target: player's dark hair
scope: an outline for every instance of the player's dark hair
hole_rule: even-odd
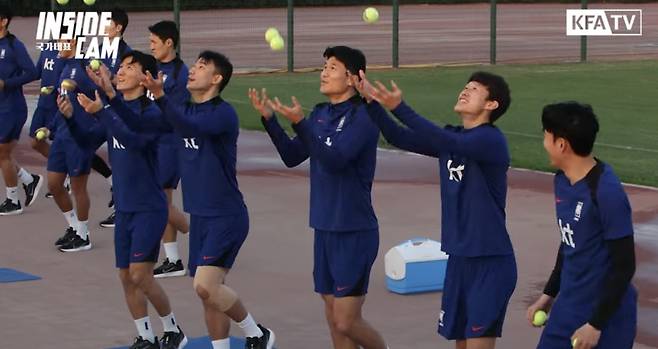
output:
[[[128,58],[132,58],[131,63],[137,63],[141,65],[142,73],[146,74],[148,71],[156,79],[158,74],[157,61],[152,55],[141,52],[141,51],[134,50],[121,55],[121,62]]]
[[[121,35],[123,35],[128,25],[129,21],[128,15],[127,14],[123,9],[116,7],[111,10],[111,19],[115,24],[120,25],[122,26],[121,31]]]
[[[233,70],[233,66],[228,58],[224,55],[220,53],[213,51],[206,50],[199,54],[198,59],[201,59],[207,63],[212,62],[216,70],[223,78],[219,86],[219,92],[223,91],[223,90],[228,84],[232,75]]]
[[[366,58],[362,51],[352,48],[345,46],[334,46],[332,47],[327,47],[323,54],[323,58],[328,59],[334,57],[339,61],[344,64],[347,70],[352,74],[358,76],[360,70],[366,71]]]
[[[0,19],[7,19],[8,23],[7,22],[7,27],[8,27],[13,17],[13,15],[12,11],[10,7],[4,4],[0,4]]]
[[[591,106],[573,101],[569,101],[546,105],[543,109],[542,116],[542,124],[543,130],[552,134],[556,138],[563,138],[568,141],[575,154],[582,156],[587,156],[591,154],[598,130],[599,130],[599,124]]]
[[[484,85],[487,89],[489,94],[487,100],[492,101],[498,101],[498,107],[491,112],[490,117],[490,123],[494,123],[498,119],[506,112],[511,102],[510,90],[508,85],[504,79],[501,76],[487,72],[477,71],[469,77],[468,82],[474,81]]]
[[[156,23],[148,27],[149,31],[155,35],[159,38],[164,42],[168,39],[171,39],[173,43],[173,47],[176,48],[178,44],[180,35],[177,27],[175,22],[169,20],[165,20]]]

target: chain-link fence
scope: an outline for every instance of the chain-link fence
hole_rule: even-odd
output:
[[[157,0],[146,2],[97,0],[93,6],[87,6],[80,0],[71,0],[65,5],[57,5],[54,0],[41,0],[12,4],[17,13],[36,15],[53,7],[56,11],[107,10],[119,5],[127,11],[131,19],[124,38],[133,48],[148,51],[148,26],[162,19],[174,19],[179,12],[181,31],[181,56],[188,63],[193,62],[200,51],[206,49],[218,50],[230,56],[239,71],[258,71],[315,68],[322,64],[322,53],[325,47],[340,44],[361,48],[366,54],[369,65],[394,66],[488,63],[518,63],[579,61],[583,56],[580,37],[566,35],[565,24],[566,9],[581,9],[582,0],[554,3],[524,1],[520,3],[463,1],[415,1],[411,0],[361,1],[338,0],[330,1],[311,0],[303,1],[269,0],[253,1]],[[643,36],[589,37],[586,44],[588,60],[602,60],[658,58],[658,2],[609,5],[599,2],[589,2],[590,9],[616,8],[643,9]],[[36,17],[15,18],[10,29],[30,47],[34,44]],[[284,40],[283,48],[274,51],[265,40],[264,34],[268,27],[276,27]],[[369,25],[362,18],[362,12],[367,6],[378,9],[379,19]]]

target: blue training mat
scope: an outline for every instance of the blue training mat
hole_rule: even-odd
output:
[[[9,268],[0,268],[0,283],[5,283],[23,281],[39,280],[41,277],[33,275],[16,270]]]
[[[191,338],[188,337],[188,343],[185,347],[185,349],[212,349],[211,340],[207,335],[203,337]],[[231,349],[243,349],[245,345],[245,340],[242,338],[230,337]],[[117,347],[112,349],[126,349],[129,347]]]

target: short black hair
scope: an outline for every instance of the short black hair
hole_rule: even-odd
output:
[[[127,14],[123,9],[116,7],[111,10],[111,20],[117,24],[121,25],[122,27],[121,31],[121,35],[123,35],[128,25],[129,21],[128,15]]]
[[[366,71],[366,58],[362,51],[350,47],[344,46],[335,46],[331,47],[327,47],[323,54],[323,58],[328,59],[334,57],[339,61],[344,64],[347,69],[350,73],[354,75],[359,76],[359,70]]]
[[[154,78],[157,78],[158,72],[157,63],[156,58],[149,54],[147,54],[137,50],[133,50],[122,55],[120,61],[121,62],[127,58],[132,58],[131,63],[136,63],[140,64],[142,68],[142,71],[145,75],[148,71]]]
[[[484,85],[488,91],[488,96],[487,100],[492,101],[498,101],[498,107],[491,112],[490,117],[490,123],[494,123],[498,119],[506,112],[511,102],[510,90],[506,81],[500,76],[492,73],[481,71],[475,72],[469,77],[468,82],[474,81]]]
[[[175,22],[168,20],[163,20],[152,25],[148,27],[150,32],[160,38],[164,43],[167,39],[171,39],[173,42],[173,47],[176,48],[178,44],[180,35],[178,28]]]
[[[591,154],[596,137],[596,135],[599,130],[599,124],[596,116],[591,106],[587,104],[582,104],[575,101],[569,101],[546,105],[543,109],[542,114],[542,124],[543,130],[550,133],[556,138],[563,138],[568,141],[575,154],[582,156],[587,156]]]
[[[13,15],[12,11],[10,7],[4,4],[0,4],[0,19],[7,19],[8,21],[7,25],[8,27],[13,17]]]
[[[232,75],[233,70],[233,66],[229,59],[224,55],[220,53],[213,51],[207,50],[200,53],[197,59],[202,59],[206,62],[212,62],[214,65],[217,71],[223,78],[219,86],[219,92],[222,92],[223,90],[228,84]]]

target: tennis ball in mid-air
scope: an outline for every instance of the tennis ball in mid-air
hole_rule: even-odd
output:
[[[83,0],[83,1],[85,4],[90,6],[94,4],[96,0]]]
[[[99,60],[95,59],[94,59],[90,61],[89,65],[91,69],[95,71],[99,69],[101,65],[101,62]]]
[[[68,4],[69,0],[57,0],[57,3],[60,5],[64,5]]]
[[[540,327],[544,325],[547,319],[547,314],[544,310],[539,310],[534,313],[533,321],[532,322],[534,326]]]
[[[47,135],[46,131],[42,130],[40,130],[36,132],[35,136],[37,140],[41,140],[45,139]]]
[[[268,43],[270,43],[271,42],[273,38],[277,37],[281,36],[280,35],[279,31],[275,28],[273,27],[271,27],[267,29],[265,33],[265,38]]]
[[[572,341],[572,347],[574,347],[575,348],[578,342],[578,338],[573,338]]]
[[[366,23],[371,24],[377,22],[379,18],[379,15],[378,10],[372,7],[367,7],[363,12],[362,18]]]
[[[270,42],[270,48],[274,51],[279,51],[283,49],[284,47],[284,41],[282,37],[280,36],[275,36]]]

